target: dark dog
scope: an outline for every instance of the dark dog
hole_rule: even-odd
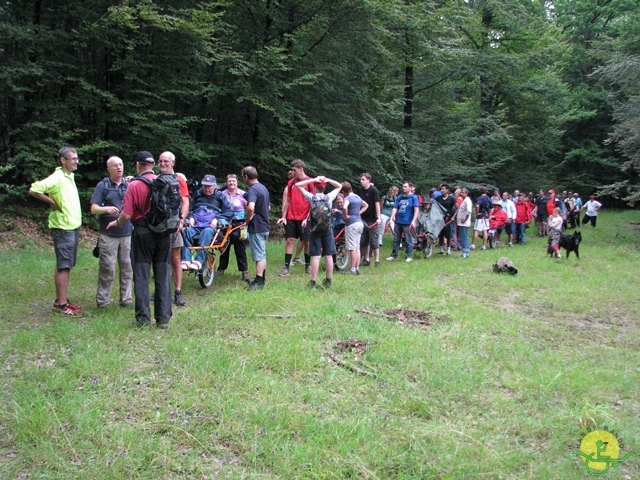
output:
[[[559,243],[559,247],[565,249],[566,253],[566,257],[568,258],[571,252],[575,252],[576,257],[579,259],[579,246],[582,240],[581,233],[582,232],[576,231],[571,235],[562,235]],[[550,256],[555,255],[549,244],[548,250],[547,250]]]

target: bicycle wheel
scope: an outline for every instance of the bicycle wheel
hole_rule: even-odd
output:
[[[207,255],[204,264],[201,269],[198,273],[198,279],[200,284],[202,288],[209,288],[212,284],[214,279],[215,273],[216,255],[207,251]]]
[[[346,270],[349,266],[350,260],[350,256],[346,248],[345,241],[341,240],[336,242],[336,260],[335,265],[338,270],[342,271]]]

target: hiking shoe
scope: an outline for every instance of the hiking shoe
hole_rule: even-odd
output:
[[[174,303],[178,306],[185,306],[186,302],[181,291],[182,290],[175,290],[174,295]]]
[[[385,259],[388,261],[392,261],[396,260],[396,257],[392,256],[389,257]]]
[[[242,274],[242,280],[248,283],[250,283],[250,277],[248,271],[243,271]]]
[[[189,268],[190,270],[195,271],[197,272],[201,270],[202,266],[202,264],[198,261],[192,261],[194,262],[190,263]]]
[[[361,267],[370,266],[370,261],[368,260],[362,260],[360,264]]]
[[[312,280],[310,280],[307,285],[309,289],[316,289],[317,287],[316,281]]]
[[[279,276],[288,276],[289,274],[289,267],[288,269],[285,265],[278,275]]]
[[[167,330],[170,328],[168,322],[164,323],[160,323],[156,322],[156,327],[160,329]]]
[[[54,313],[56,313],[68,316],[77,317],[83,317],[84,313],[78,309],[71,308],[70,303],[62,304],[62,305],[54,303],[53,309]]]
[[[223,276],[225,272],[226,271],[222,269],[218,269],[216,272],[216,276]]]
[[[262,289],[264,287],[264,283],[260,283],[257,279],[254,279],[246,288],[245,286],[245,290],[249,291],[253,291]]]
[[[412,257],[407,257],[405,261],[407,263],[409,263],[413,261]]]
[[[298,257],[292,260],[291,265],[300,264],[298,265],[302,265],[305,263],[300,259],[302,258]]]
[[[190,267],[190,262],[184,261],[182,261],[181,264],[181,269],[184,271],[188,271]]]
[[[322,283],[322,287],[328,289],[330,289],[332,286],[332,279],[330,278],[325,278]]]

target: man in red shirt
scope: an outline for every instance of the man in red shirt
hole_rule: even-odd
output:
[[[134,227],[131,241],[131,256],[133,271],[135,302],[135,319],[139,326],[149,326],[151,318],[149,285],[150,271],[153,267],[155,285],[154,306],[154,317],[159,328],[167,328],[172,315],[171,276],[171,264],[170,260],[171,244],[171,235],[158,235],[149,229],[145,216],[150,212],[151,198],[151,187],[142,181],[133,179],[130,183],[123,199],[122,208],[119,217],[108,225],[106,229],[116,226],[122,226],[126,221],[130,220]],[[147,151],[141,151],[136,155],[135,163],[138,176],[144,176],[151,180],[156,179],[153,169],[155,162],[152,154]]]
[[[310,271],[310,259],[308,246],[309,240],[309,230],[307,226],[303,228],[302,223],[307,219],[310,209],[310,203],[305,199],[303,195],[294,185],[301,181],[309,179],[305,172],[305,165],[302,160],[298,159],[291,162],[291,168],[293,172],[293,177],[288,182],[283,196],[282,217],[276,222],[285,226],[286,243],[285,246],[285,264],[278,276],[287,276],[289,272],[295,239],[299,238],[304,247],[306,272]],[[311,182],[304,188],[311,193],[316,193]]]

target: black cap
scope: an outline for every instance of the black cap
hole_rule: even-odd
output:
[[[147,151],[142,151],[138,152],[135,158],[135,162],[140,163],[154,164],[155,162],[154,158],[151,152]]]

